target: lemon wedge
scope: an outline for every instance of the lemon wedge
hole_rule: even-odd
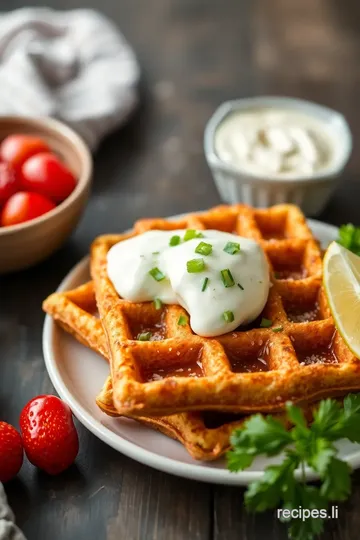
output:
[[[349,348],[356,357],[360,359],[360,257],[340,245],[336,242],[332,242],[328,248],[325,254],[323,266],[323,280],[325,292],[331,312],[338,330]]]

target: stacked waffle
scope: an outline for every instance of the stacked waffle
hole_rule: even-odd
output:
[[[178,221],[159,219],[139,220],[129,234],[101,236],[94,241],[91,253],[91,281],[72,291],[52,294],[44,303],[44,309],[69,333],[109,361],[111,374],[95,401],[106,414],[133,418],[180,441],[195,459],[216,459],[228,449],[230,432],[242,423],[249,414],[270,412],[282,416],[286,402],[290,400],[302,405],[309,415],[316,401],[327,396],[341,396],[351,391],[360,389],[360,363],[351,353],[336,330],[322,288],[322,261],[320,249],[299,209],[290,205],[281,205],[261,210],[238,205],[217,207],[201,214],[191,214]],[[266,305],[260,317],[249,326],[215,338],[205,338],[194,334],[188,324],[178,325],[181,314],[187,315],[181,306],[156,306],[153,302],[131,303],[119,297],[107,275],[107,254],[112,245],[151,229],[160,230],[193,229],[212,229],[229,232],[253,239],[261,245],[267,257],[272,285]],[[136,338],[145,332],[152,334],[148,342]],[[265,318],[269,327],[261,328],[261,320]]]

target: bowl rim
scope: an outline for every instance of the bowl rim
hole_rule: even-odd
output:
[[[14,133],[16,133],[16,125],[19,125],[19,133],[22,134],[21,126],[33,127],[35,132],[39,128],[45,131],[55,134],[59,134],[76,149],[82,164],[82,172],[77,180],[76,187],[68,197],[53,209],[46,213],[38,217],[28,221],[9,226],[0,227],[0,237],[23,230],[28,230],[36,227],[42,223],[58,215],[70,207],[87,189],[91,181],[93,166],[93,160],[89,149],[83,139],[70,127],[64,123],[56,119],[48,117],[24,116],[0,116],[0,123],[5,122],[14,123]]]
[[[343,170],[349,160],[353,147],[353,139],[350,127],[344,115],[338,111],[312,101],[286,96],[279,96],[265,95],[229,100],[221,103],[207,122],[204,132],[204,152],[209,166],[229,174],[238,179],[246,177],[247,181],[255,183],[289,186],[299,183],[320,183],[331,180]],[[285,109],[299,110],[311,116],[319,117],[320,114],[336,120],[343,135],[343,148],[341,156],[337,165],[310,175],[300,174],[296,176],[286,177],[267,176],[253,173],[224,162],[217,156],[214,146],[215,131],[227,116],[238,110],[245,110],[255,105],[266,107],[275,106]]]

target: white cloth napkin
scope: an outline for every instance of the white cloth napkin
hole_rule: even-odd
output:
[[[64,121],[75,129],[85,140],[91,148],[95,149],[102,137],[123,123],[136,104],[138,99],[137,86],[139,78],[139,67],[133,51],[113,23],[94,10],[82,9],[60,12],[45,8],[26,8],[0,14],[0,115],[52,116]]]
[[[0,540],[25,540],[25,538],[21,532],[18,528],[14,523],[14,516],[11,510],[8,505],[4,489],[2,484],[0,482]]]

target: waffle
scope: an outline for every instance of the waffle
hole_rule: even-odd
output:
[[[291,205],[280,205],[268,209],[256,210],[242,205],[232,206],[221,206],[200,214],[192,214],[178,221],[159,219],[138,221],[130,235],[139,234],[150,229],[166,230],[181,229],[215,229],[230,232],[256,240],[263,248],[268,260],[272,287],[262,316],[272,321],[271,328],[260,328],[258,320],[247,329],[241,329],[213,339],[203,338],[194,334],[189,325],[181,326],[177,324],[180,314],[187,314],[180,306],[165,306],[158,311],[152,303],[130,303],[120,298],[108,278],[106,256],[111,246],[124,239],[123,235],[104,235],[95,240],[91,254],[91,272],[94,282],[97,305],[109,345],[114,407],[121,415],[160,416],[189,411],[207,410],[245,414],[282,411],[288,399],[298,404],[309,403],[327,396],[338,396],[360,388],[360,362],[353,356],[336,331],[321,287],[322,273],[321,251],[299,209]],[[143,342],[136,339],[139,332],[152,331],[152,341]]]
[[[231,432],[243,424],[247,417],[238,415],[211,412],[185,412],[162,417],[137,417],[133,419],[182,443],[194,459],[211,461],[217,459],[231,447],[229,441]],[[107,359],[107,344],[101,321],[94,315],[97,310],[93,283],[89,282],[73,290],[62,293],[53,293],[43,304],[43,309],[55,319],[58,324],[81,343]],[[116,417],[120,416],[113,403],[113,391],[111,377],[108,377],[101,391],[96,399],[96,403],[103,412],[110,416]],[[308,419],[311,419],[312,409],[308,406],[304,411]],[[277,417],[287,425],[285,415],[278,414]]]
[[[241,426],[245,418],[228,415],[194,412],[176,414],[166,417],[135,417],[139,422],[163,433],[168,436],[181,442],[195,459],[204,460],[215,460],[229,448],[229,436],[233,429]],[[62,293],[55,293],[45,300],[43,307],[63,329],[72,335],[81,343],[107,359],[107,344],[101,321],[94,315],[97,311],[93,283],[89,282],[73,290]],[[116,417],[120,416],[113,404],[111,377],[108,377],[96,401],[100,409],[108,415]]]

